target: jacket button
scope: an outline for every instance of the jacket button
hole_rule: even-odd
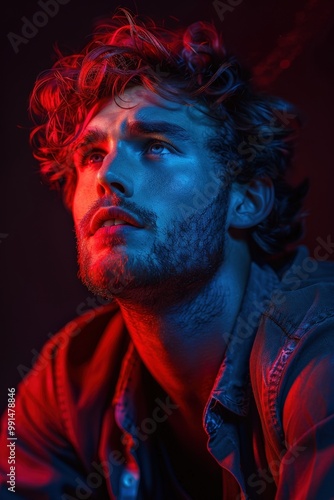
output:
[[[136,479],[132,474],[127,472],[128,473],[124,473],[122,477],[122,485],[127,488],[129,488],[133,486],[136,481]]]

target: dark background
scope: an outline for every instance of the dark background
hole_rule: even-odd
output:
[[[10,31],[22,37],[23,15],[32,20],[35,13],[42,10],[37,0],[15,1],[1,8],[2,55],[1,92],[2,137],[0,212],[1,348],[0,411],[5,407],[8,387],[16,386],[22,375],[29,369],[45,341],[68,321],[94,303],[93,298],[77,279],[75,242],[70,215],[63,206],[58,195],[41,183],[28,141],[30,124],[27,112],[28,97],[37,74],[52,65],[55,42],[64,50],[78,50],[86,43],[95,21],[113,12],[117,6],[127,7],[134,11],[166,22],[169,27],[191,23],[200,19],[213,21],[222,32],[227,46],[248,66],[255,66],[258,81],[264,89],[288,99],[299,107],[304,121],[304,127],[299,141],[295,162],[295,181],[307,176],[311,182],[311,190],[306,202],[308,217],[308,229],[303,241],[309,248],[312,255],[319,236],[325,239],[330,234],[334,236],[334,210],[332,152],[334,141],[333,133],[334,43],[334,6],[332,0],[226,0],[222,2],[229,6],[222,20],[212,2],[170,0],[160,3],[147,0],[118,2],[103,0],[96,0],[85,3],[81,0],[69,0],[67,4],[59,6],[59,12],[52,18],[25,44],[20,43],[16,54],[7,36]]]

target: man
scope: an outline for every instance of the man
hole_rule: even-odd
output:
[[[30,101],[37,123],[31,138],[43,171],[54,185],[61,182],[67,206],[72,210],[76,230],[81,280],[96,294],[109,300],[109,304],[75,319],[47,344],[34,368],[21,384],[15,399],[15,437],[7,431],[7,413],[3,419],[2,498],[14,491],[19,499],[140,499],[160,499],[333,498],[332,478],[334,458],[333,395],[333,334],[334,316],[332,266],[309,258],[305,247],[282,253],[301,233],[299,214],[306,184],[293,188],[284,180],[291,161],[296,115],[283,101],[254,91],[246,72],[227,54],[214,26],[198,22],[183,32],[172,33],[135,19],[123,10],[95,32],[95,37],[80,54],[61,58],[50,71],[39,76]],[[11,446],[16,455],[11,470],[7,458]],[[317,258],[327,260],[326,249],[319,246]]]

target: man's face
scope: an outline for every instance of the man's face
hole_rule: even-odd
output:
[[[142,298],[159,292],[162,299],[184,293],[185,289],[201,286],[213,276],[223,262],[228,195],[217,176],[217,167],[206,145],[206,140],[213,132],[213,126],[202,112],[188,106],[167,101],[140,87],[136,87],[126,91],[117,104],[111,99],[89,123],[84,131],[74,154],[78,180],[73,202],[73,213],[78,243],[80,275],[83,281],[93,292],[107,297]]]

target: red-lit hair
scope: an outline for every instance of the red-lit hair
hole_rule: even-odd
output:
[[[214,26],[208,23],[198,22],[185,29],[172,32],[156,26],[152,20],[143,22],[129,14],[127,10],[121,9],[108,22],[99,25],[90,41],[81,53],[64,57],[60,56],[53,68],[41,74],[37,80],[31,96],[30,109],[36,125],[30,135],[35,157],[39,160],[42,173],[54,187],[62,184],[65,202],[70,208],[76,183],[76,172],[69,153],[86,124],[98,111],[105,100],[119,96],[130,86],[140,85],[165,98],[189,105],[200,102],[215,119],[217,134],[208,145],[225,170],[223,176],[228,177],[228,169],[232,164],[233,170],[230,179],[245,183],[255,176],[268,176],[273,179],[276,193],[276,202],[273,210],[266,220],[254,228],[253,236],[258,245],[267,252],[281,251],[285,244],[296,239],[301,231],[301,226],[296,217],[305,191],[305,185],[293,189],[283,180],[291,158],[291,145],[292,123],[285,127],[276,117],[291,108],[284,101],[254,92],[250,84],[248,72],[232,57],[227,55],[221,38]],[[240,151],[240,145],[247,142],[250,137],[267,137],[271,139],[256,150],[255,158],[247,158]]]

